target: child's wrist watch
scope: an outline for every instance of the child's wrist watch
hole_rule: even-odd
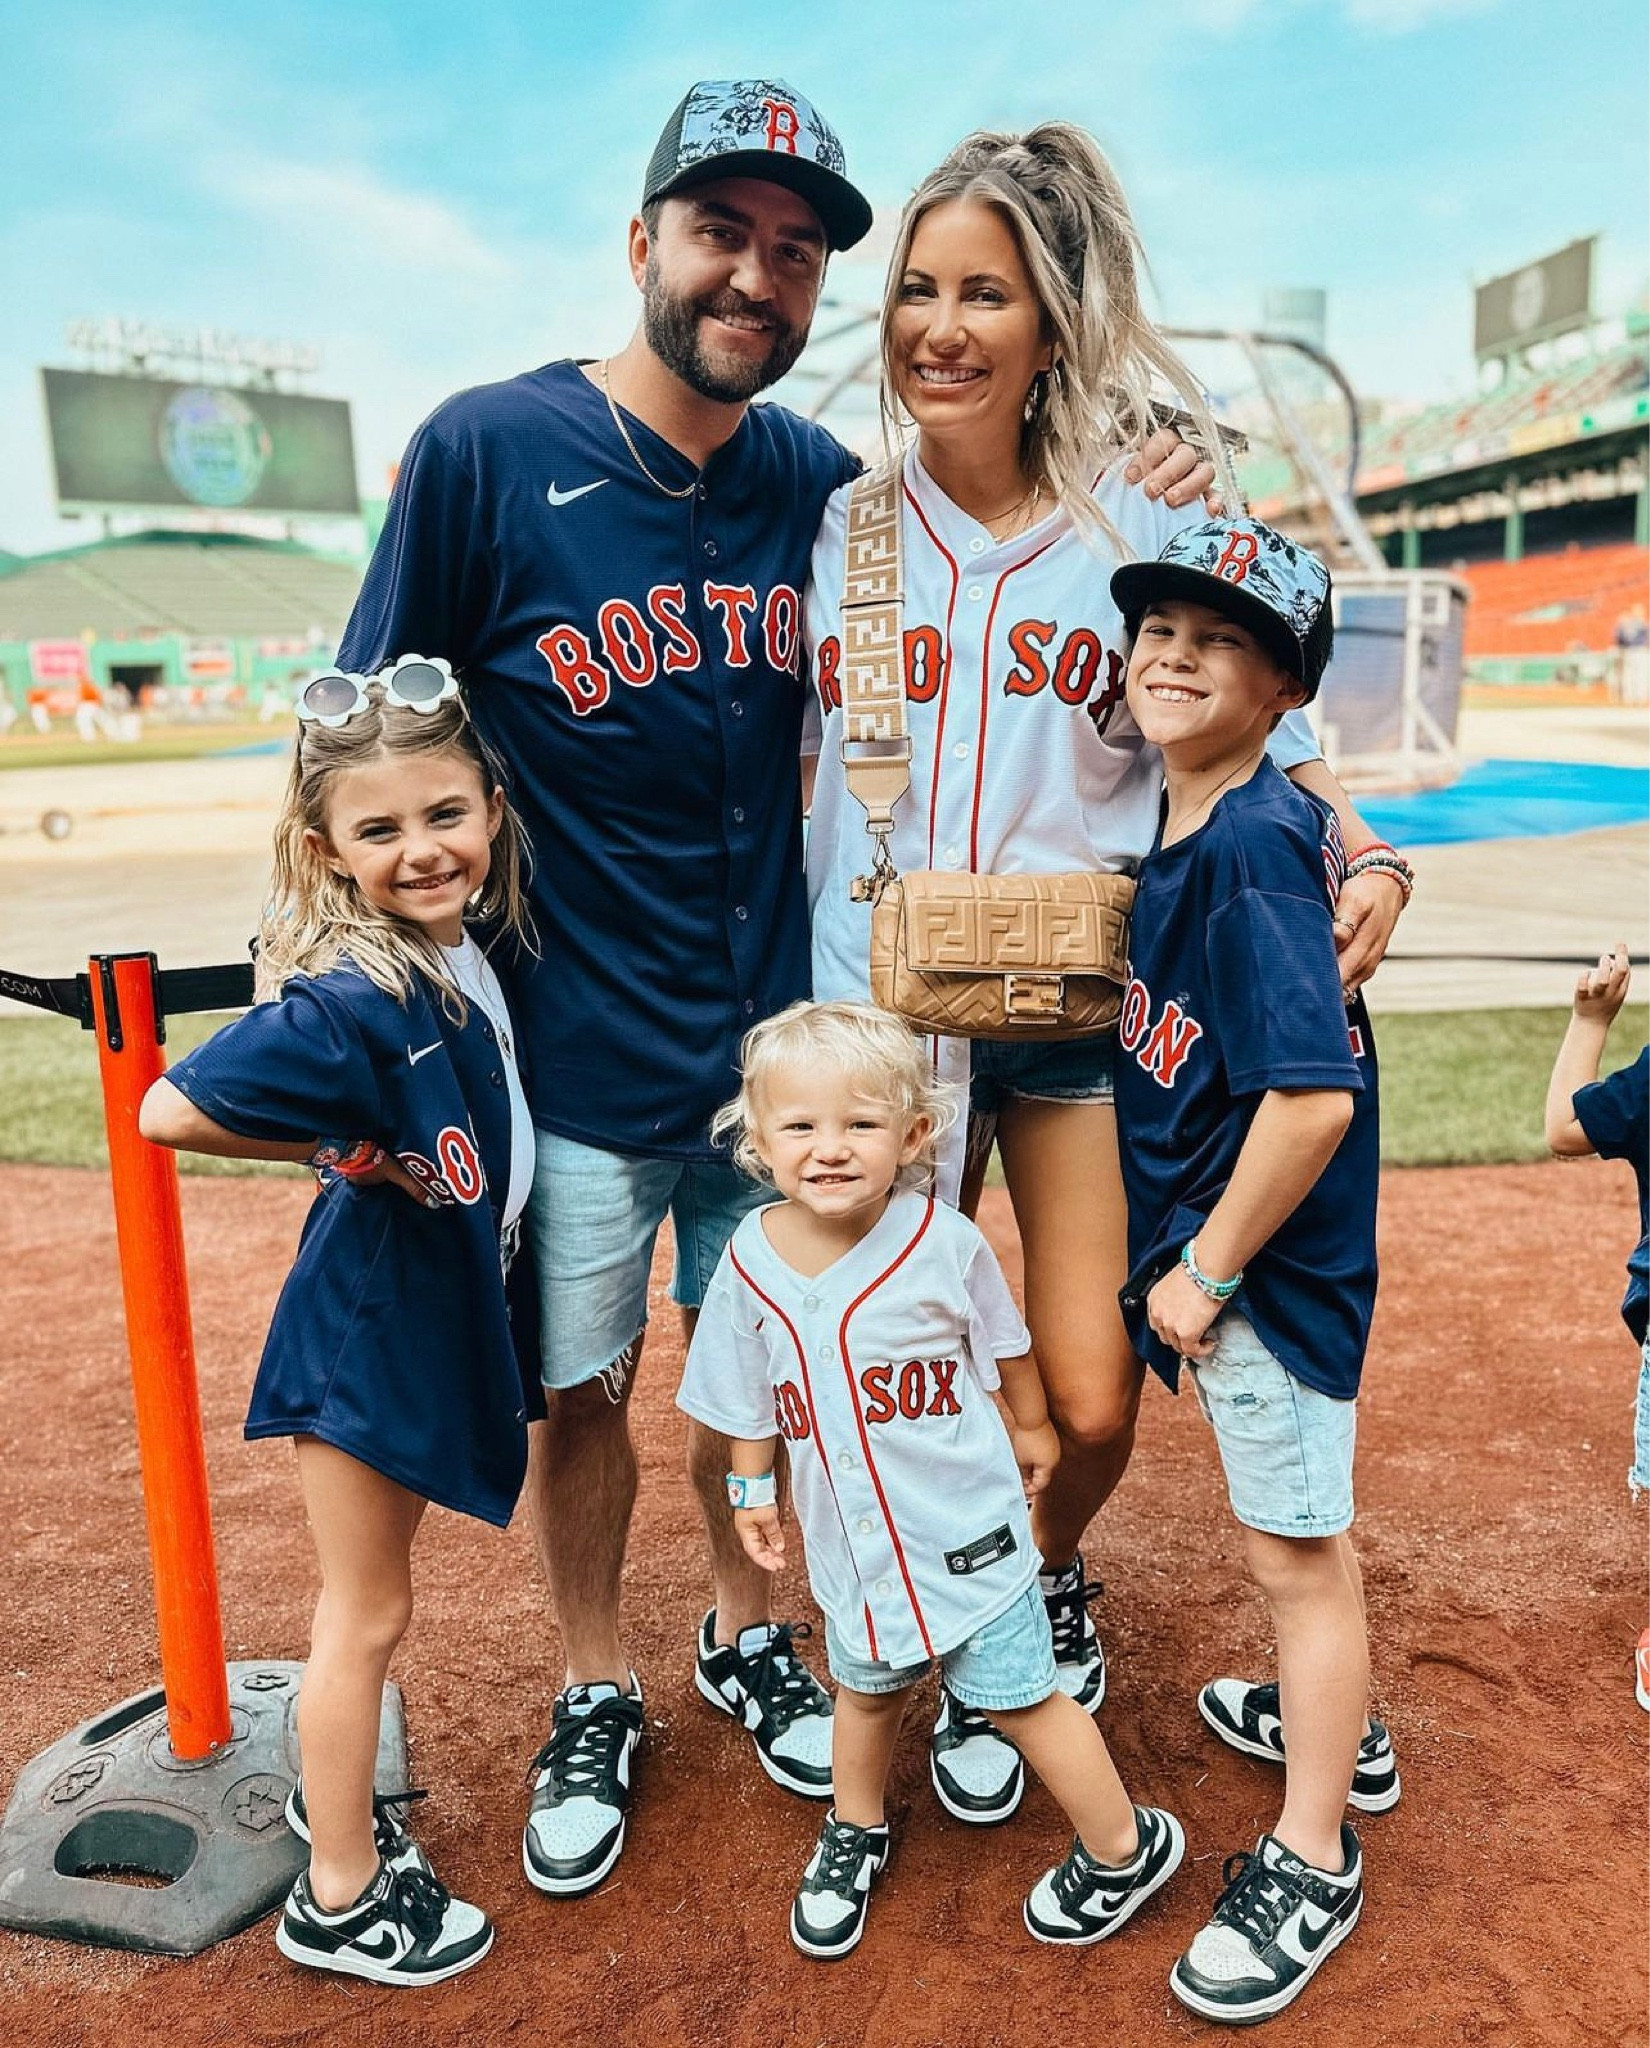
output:
[[[754,1509],[776,1505],[777,1495],[775,1473],[771,1470],[765,1474],[752,1476],[729,1473],[726,1477],[727,1492],[731,1507],[735,1509]]]

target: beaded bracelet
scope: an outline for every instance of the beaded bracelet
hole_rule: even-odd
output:
[[[1193,1284],[1210,1299],[1218,1303],[1224,1303],[1230,1300],[1240,1287],[1243,1277],[1242,1268],[1228,1280],[1216,1280],[1205,1274],[1197,1262],[1194,1246],[1196,1240],[1188,1240],[1183,1247],[1180,1256],[1180,1264]]]
[[[361,1178],[375,1170],[386,1156],[383,1148],[370,1139],[361,1139],[341,1149],[335,1141],[323,1141],[304,1164],[318,1174],[324,1170],[329,1170],[345,1180]]]
[[[1415,878],[1413,867],[1392,847],[1384,842],[1374,842],[1349,861],[1345,871],[1347,881],[1366,873],[1376,872],[1388,874],[1399,884],[1406,908],[1412,894]]]

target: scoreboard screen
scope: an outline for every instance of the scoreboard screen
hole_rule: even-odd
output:
[[[296,515],[357,515],[359,508],[350,410],[347,402],[266,390],[47,368],[41,372],[61,512],[115,508],[237,510]]]

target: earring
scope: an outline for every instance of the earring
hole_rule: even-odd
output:
[[[1029,426],[1037,420],[1047,401],[1050,379],[1048,371],[1039,371],[1033,378],[1028,389],[1023,411],[1024,422]]]

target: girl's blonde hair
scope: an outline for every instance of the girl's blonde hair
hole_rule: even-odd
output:
[[[919,186],[902,213],[888,273],[881,323],[884,442],[892,449],[904,440],[908,424],[897,397],[893,328],[915,230],[932,207],[951,201],[974,201],[994,207],[1012,233],[1043,312],[1046,338],[1053,344],[1053,368],[1033,379],[1019,449],[1024,476],[1066,509],[1080,535],[1101,535],[1126,557],[1133,553],[1091,495],[1094,478],[1125,452],[1138,452],[1160,421],[1151,391],[1154,375],[1176,394],[1194,422],[1192,438],[1215,464],[1228,504],[1243,503],[1226,452],[1197,380],[1142,307],[1138,274],[1145,257],[1119,178],[1090,134],[1073,124],[1052,121],[1020,135],[980,131],[969,136]]]
[[[258,948],[259,996],[268,1000],[295,974],[321,975],[348,959],[379,988],[404,1003],[419,972],[441,985],[445,1006],[462,1021],[467,1009],[440,946],[419,927],[370,904],[349,875],[336,873],[310,833],[329,839],[328,806],[339,776],[374,763],[459,754],[477,768],[488,803],[507,783],[498,759],[473,727],[462,697],[448,699],[427,712],[387,703],[376,680],[367,684],[368,704],[337,728],[300,720],[289,780],[276,827],[271,891],[261,921]],[[524,894],[531,856],[520,820],[506,797],[485,884],[465,913],[516,936],[529,950],[536,950]]]
[[[961,1114],[961,1090],[940,1079],[923,1044],[898,1018],[863,1003],[799,1001],[750,1030],[741,1045],[742,1086],[739,1095],[716,1112],[710,1127],[713,1143],[731,1139],[734,1163],[749,1177],[771,1183],[771,1173],[754,1148],[753,1137],[771,1081],[780,1071],[816,1072],[823,1069],[850,1081],[868,1098],[912,1120],[926,1117],[930,1128],[917,1158],[899,1170],[896,1187],[925,1185],[932,1174],[937,1139]]]

